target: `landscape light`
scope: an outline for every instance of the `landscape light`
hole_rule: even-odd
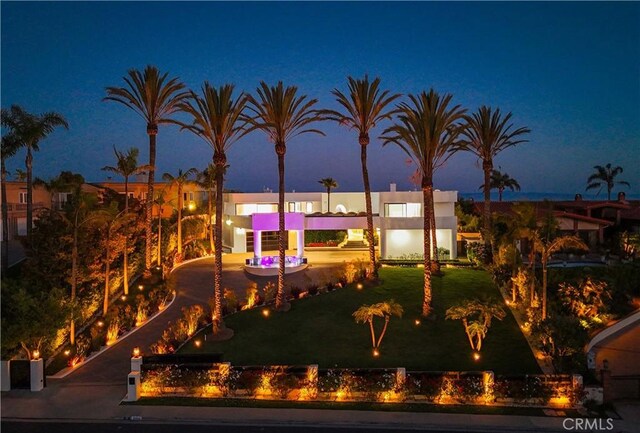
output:
[[[475,361],[479,361],[480,359],[480,354],[478,352],[474,352],[473,355],[474,362]]]
[[[264,317],[269,317],[270,313],[270,311],[266,308],[262,310],[262,313]]]
[[[199,340],[195,340],[194,343],[197,348],[199,348],[201,345],[201,341]]]
[[[138,289],[142,291],[144,288],[144,286],[143,285],[139,285],[138,288]]]
[[[360,283],[358,283],[356,287],[359,291],[360,290],[363,289],[363,285]]]
[[[420,325],[421,323],[422,322],[418,319],[414,319],[416,320],[414,322],[416,326]]]
[[[68,348],[67,350],[64,351],[64,355],[67,356],[69,356],[71,352]]]
[[[121,298],[122,301],[125,301],[126,299],[126,295],[122,295]]]
[[[376,349],[373,350],[373,355],[374,357],[378,357],[379,355],[379,351]]]
[[[133,350],[133,357],[137,358],[138,357],[140,356],[140,349],[139,347],[135,347]]]
[[[32,360],[38,360],[40,358],[40,354],[39,350],[34,350],[32,353]]]
[[[97,322],[97,326],[99,327],[103,327],[104,326],[104,322],[101,320]]]

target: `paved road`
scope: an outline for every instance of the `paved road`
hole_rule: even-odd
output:
[[[209,424],[148,424],[137,422],[91,423],[8,422],[1,425],[3,433],[67,433],[71,431],[75,433],[105,433],[109,432],[130,433],[210,433],[214,431],[218,433],[327,433],[333,432],[342,433],[356,431],[365,431],[369,433],[415,433],[417,429],[407,429],[359,427],[350,426],[346,427],[327,426],[323,427],[282,425],[272,426]],[[435,433],[447,431],[442,429],[432,430],[420,429],[420,431],[427,431]],[[473,433],[472,429],[466,432]]]

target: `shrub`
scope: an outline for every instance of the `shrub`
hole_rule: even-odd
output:
[[[259,387],[261,383],[261,373],[258,371],[248,370],[244,370],[239,373],[236,380],[231,383],[231,387],[233,391],[242,390],[246,390],[249,395],[255,396]]]
[[[238,301],[234,290],[233,289],[225,288],[224,291],[224,296],[223,294],[225,305],[226,307],[228,312],[231,313],[236,312],[238,308]]]
[[[276,292],[276,286],[273,282],[269,282],[263,287],[262,291],[263,293],[262,297],[264,301],[265,304],[270,302],[274,300]]]

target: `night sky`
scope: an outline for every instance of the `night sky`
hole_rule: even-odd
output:
[[[640,3],[201,3],[107,2],[103,3],[1,2],[2,21],[2,108],[18,103],[31,112],[58,111],[70,122],[70,131],[59,130],[42,143],[34,162],[34,174],[48,179],[64,169],[82,173],[90,182],[107,179],[100,167],[114,164],[113,145],[121,149],[137,145],[144,161],[149,153],[145,123],[135,113],[116,103],[102,101],[106,86],[120,86],[127,70],[153,64],[197,90],[205,79],[216,85],[232,81],[238,89],[253,92],[261,79],[271,84],[281,80],[320,100],[319,107],[338,108],[329,91],[346,88],[346,76],[379,75],[385,87],[404,94],[430,89],[454,94],[454,101],[474,111],[482,103],[513,112],[515,124],[531,128],[530,143],[505,151],[494,163],[519,181],[524,191],[568,193],[583,192],[593,165],[611,163],[626,168],[621,178],[633,184],[629,192],[637,193],[640,189]],[[287,190],[322,190],[317,180],[329,176],[338,180],[341,191],[363,190],[356,133],[331,123],[319,125],[327,136],[303,136],[289,143],[286,161]],[[277,187],[277,168],[274,147],[257,131],[235,144],[229,155],[228,187],[248,192]],[[211,149],[200,139],[173,126],[161,126],[158,138],[158,173],[193,167],[202,169],[211,158]],[[373,190],[387,189],[391,181],[403,189],[413,188],[406,156],[396,147],[382,147],[376,138],[382,129],[373,131],[369,154],[369,169]],[[476,192],[482,181],[482,172],[472,155],[455,155],[435,175],[436,188]],[[9,169],[23,168],[23,152],[8,162]]]

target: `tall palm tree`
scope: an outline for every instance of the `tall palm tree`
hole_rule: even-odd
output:
[[[619,166],[612,167],[612,164],[608,163],[603,167],[599,165],[593,166],[596,172],[590,176],[587,181],[588,184],[585,190],[589,190],[598,188],[598,196],[603,187],[606,187],[607,191],[607,200],[611,201],[611,192],[615,185],[622,185],[630,187],[629,182],[615,180],[616,177],[623,172],[623,168]]]
[[[7,170],[6,169],[6,160],[11,157],[14,156],[20,147],[20,143],[13,134],[10,133],[2,137],[1,142],[0,154],[1,168],[1,188],[2,202],[1,206],[2,210],[2,255],[1,264],[3,274],[8,268],[8,254],[9,256],[8,239],[9,235],[8,230],[8,207],[6,187]]]
[[[227,152],[231,146],[235,142],[248,132],[246,118],[243,114],[248,100],[246,95],[242,93],[236,98],[233,93],[235,87],[229,83],[216,88],[205,81],[202,87],[202,97],[192,91],[188,100],[181,104],[181,108],[193,118],[192,124],[183,126],[203,139],[213,148],[213,166],[208,166],[209,175],[213,175],[215,182],[216,201],[215,214],[214,259],[215,263],[214,274],[214,293],[213,330],[216,335],[224,328],[222,313],[223,290],[222,283],[222,233],[224,176],[227,166]]]
[[[279,258],[278,281],[276,296],[276,309],[284,310],[289,307],[285,300],[284,291],[285,257],[285,158],[287,141],[299,135],[309,133],[324,135],[322,131],[309,127],[313,123],[324,120],[324,116],[313,108],[318,99],[308,99],[306,95],[298,95],[298,89],[295,85],[285,87],[280,80],[276,86],[269,86],[263,81],[256,90],[256,97],[248,96],[248,107],[254,115],[249,119],[252,126],[250,130],[257,129],[263,131],[274,145],[278,161],[279,187],[278,211],[279,215],[279,231],[278,242]]]
[[[162,178],[169,183],[169,186],[177,188],[177,211],[178,215],[177,224],[177,252],[181,261],[182,247],[182,227],[183,191],[184,186],[192,182],[189,178],[197,173],[197,168],[191,168],[184,172],[180,168],[176,176],[169,173],[164,173]]]
[[[458,122],[463,119],[465,111],[460,105],[450,106],[452,95],[448,94],[441,96],[432,89],[427,93],[423,91],[420,95],[409,95],[410,103],[403,103],[398,106],[398,121],[392,126],[386,129],[383,134],[383,146],[394,142],[414,161],[420,172],[422,178],[424,233],[424,278],[422,314],[427,317],[431,309],[431,255],[437,261],[437,249],[432,247],[432,240],[435,246],[435,220],[433,208],[433,175],[437,168],[443,164],[453,154],[449,151],[457,142],[460,130]]]
[[[372,341],[372,347],[375,353],[380,346],[383,338],[385,335],[391,316],[402,317],[403,312],[403,307],[392,299],[391,300],[375,304],[362,306],[352,314],[357,324],[358,323],[367,323],[369,324]],[[384,326],[378,338],[376,338],[373,322],[375,317],[380,317],[384,319]]]
[[[124,153],[117,150],[114,145],[114,151],[117,161],[116,166],[106,166],[101,169],[124,177],[125,193],[125,205],[124,214],[128,216],[129,206],[129,193],[128,189],[129,177],[134,175],[143,173],[151,169],[150,165],[138,165],[138,161],[139,149],[134,147],[130,148]],[[124,286],[124,292],[127,296],[129,289],[128,266],[128,236],[125,231],[124,244],[123,266]]]
[[[53,132],[56,128],[61,126],[68,130],[68,123],[62,115],[54,112],[49,112],[38,115],[31,114],[27,112],[21,107],[17,105],[12,105],[10,109],[2,109],[1,117],[2,121],[2,126],[8,129],[10,133],[14,135],[20,146],[26,148],[26,156],[25,161],[27,189],[27,239],[31,238],[33,219],[33,152],[39,151],[39,146],[40,142]]]
[[[494,110],[490,107],[482,106],[476,112],[466,116],[466,126],[462,134],[464,138],[454,150],[462,150],[470,152],[477,156],[482,162],[482,167],[484,174],[484,193],[483,234],[486,245],[490,245],[491,221],[490,199],[491,181],[491,173],[493,169],[493,160],[499,153],[508,148],[528,141],[522,137],[531,131],[526,127],[514,128],[513,124],[509,122],[513,114],[511,112],[503,116],[499,108]]]
[[[357,131],[361,154],[361,164],[365,194],[365,203],[367,218],[367,239],[369,246],[369,266],[368,273],[371,278],[377,278],[374,231],[371,198],[371,190],[367,165],[367,148],[370,142],[370,130],[386,119],[390,119],[395,111],[388,109],[391,103],[398,98],[401,94],[391,94],[389,90],[380,90],[380,80],[378,76],[371,82],[366,74],[363,79],[355,79],[348,76],[348,95],[336,89],[331,92],[345,111],[323,110],[330,119]]]
[[[14,172],[14,177],[16,181],[22,182],[26,181],[26,172],[23,170],[19,168],[16,168]]]
[[[506,188],[512,191],[520,191],[520,186],[518,182],[514,179],[510,177],[507,173],[503,173],[498,170],[492,170],[490,177],[490,189],[497,189],[499,194],[499,202],[502,202],[503,194]],[[479,189],[484,189],[484,185],[480,185]]]
[[[321,184],[326,188],[328,197],[328,212],[331,212],[330,198],[331,190],[337,188],[338,188],[338,184],[336,180],[330,177],[326,178],[324,178],[318,181]]]
[[[155,175],[156,141],[159,125],[175,122],[170,117],[178,110],[179,105],[188,95],[184,85],[178,78],[167,79],[168,73],[161,74],[157,67],[148,65],[143,72],[133,69],[129,70],[127,76],[123,77],[126,87],[106,87],[107,96],[102,100],[117,102],[129,108],[141,116],[146,122],[146,130],[149,137],[149,162],[147,198],[145,202],[146,217],[145,232],[145,269],[148,273],[151,267],[152,247],[152,220],[154,180]]]

